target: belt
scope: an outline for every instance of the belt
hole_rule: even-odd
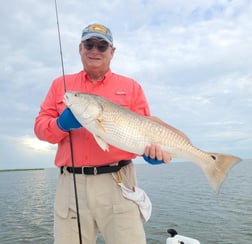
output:
[[[88,175],[95,175],[100,174],[117,172],[118,171],[123,167],[127,165],[133,161],[130,160],[122,160],[118,162],[118,165],[110,165],[95,167],[84,167],[86,166],[80,167],[65,167],[63,165],[60,169],[61,175],[63,172],[64,167],[69,173],[83,174]]]

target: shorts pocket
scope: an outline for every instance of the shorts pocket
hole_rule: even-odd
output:
[[[116,214],[123,214],[125,213],[127,217],[127,214],[131,212],[135,212],[135,213],[139,212],[138,207],[133,201],[129,201],[128,199],[124,199],[127,200],[123,203],[125,204],[113,204],[113,213]]]

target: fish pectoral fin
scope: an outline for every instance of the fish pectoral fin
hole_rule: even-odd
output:
[[[101,148],[103,151],[109,151],[109,146],[101,137],[94,135],[93,135],[97,143]]]
[[[102,132],[106,132],[106,130],[102,123],[102,119],[101,118],[97,118],[96,121],[98,129],[102,131]]]

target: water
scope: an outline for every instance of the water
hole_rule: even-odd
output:
[[[153,205],[153,211],[151,219],[145,226],[148,244],[165,244],[167,236],[166,230],[169,228],[174,228],[182,235],[188,236],[197,239],[202,243],[216,243],[231,244],[235,243],[252,244],[252,160],[247,160],[242,162],[233,168],[223,185],[219,194],[213,193],[209,187],[202,173],[196,165],[187,162],[185,163],[172,163],[166,166],[137,165],[138,182],[140,187],[145,189],[152,201]],[[58,171],[55,169],[47,169],[36,171],[6,172],[0,172],[0,193],[1,197],[0,208],[0,244],[23,244],[27,243],[46,244],[53,244],[53,204]],[[99,237],[99,244],[104,243]]]

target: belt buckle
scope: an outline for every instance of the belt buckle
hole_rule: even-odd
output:
[[[85,166],[80,167],[82,168],[82,169],[81,173],[84,174],[85,174],[84,170]]]
[[[97,175],[98,172],[97,167],[93,167],[93,175]],[[84,169],[89,167],[82,166],[81,169],[82,167],[82,174],[86,174],[85,173]]]

